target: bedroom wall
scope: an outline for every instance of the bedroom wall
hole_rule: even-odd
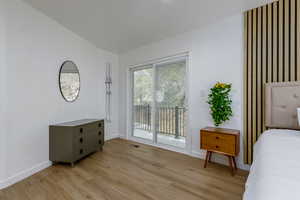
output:
[[[5,134],[4,134],[6,129],[5,116],[5,111],[6,105],[5,107],[6,102],[5,97],[6,90],[5,71],[5,52],[6,48],[5,33],[5,19],[4,10],[2,6],[1,5],[0,8],[0,100],[0,124],[1,126],[0,131],[0,179],[1,181],[4,177],[5,166],[3,162],[1,162],[1,161],[5,160],[6,151],[5,140]],[[2,5],[2,4],[4,0],[0,0],[0,4]]]
[[[233,128],[241,130],[241,152],[238,161],[238,166],[247,170],[249,167],[243,164],[243,150],[242,146],[243,142],[242,123],[243,120],[242,109],[243,68],[243,14],[238,14],[224,19],[199,30],[183,34],[176,37],[167,39],[157,43],[151,44],[121,55],[120,60],[121,69],[120,72],[120,97],[121,113],[120,128],[122,136],[126,138],[127,114],[126,88],[127,80],[128,66],[143,63],[150,60],[161,58],[167,56],[189,51],[190,58],[189,69],[189,89],[188,93],[189,103],[189,133],[192,134],[192,148],[188,153],[191,155],[204,158],[204,151],[200,151],[199,146],[199,130],[204,127],[213,125],[209,112],[208,106],[206,102],[209,88],[217,81],[225,81],[233,84],[233,89],[232,93],[234,117],[230,121],[223,125],[223,127]],[[227,164],[227,160],[222,157],[218,156],[215,161]]]
[[[85,118],[105,118],[105,98],[104,81],[105,63],[108,61],[112,62],[113,70],[113,118],[112,123],[108,128],[106,138],[118,137],[118,56],[109,52],[99,49],[26,4],[18,0],[1,0],[0,8],[5,9],[5,26],[2,19],[3,14],[0,9],[0,26],[1,98],[1,108],[5,105],[6,111],[5,117],[1,122],[1,130],[0,179],[0,188],[6,186],[30,175],[50,165],[49,156],[48,124]],[[78,100],[73,103],[66,103],[59,92],[58,83],[58,74],[60,66],[65,59],[72,59],[78,66],[81,77],[81,92]],[[7,90],[3,89],[3,76],[6,77]],[[3,132],[2,125],[6,125],[7,131]],[[3,148],[2,143],[7,145],[2,153]],[[3,53],[3,46],[6,42],[6,47]],[[4,68],[2,58],[6,60]],[[3,98],[8,104],[3,104]],[[3,31],[7,37],[3,38]],[[1,117],[3,117],[3,113],[1,109]]]

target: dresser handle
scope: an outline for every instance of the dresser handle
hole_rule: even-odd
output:
[[[103,125],[100,123],[97,125],[100,127]]]
[[[80,154],[84,153],[83,152],[83,149],[80,149]]]
[[[83,133],[83,128],[80,128],[80,133]]]
[[[101,135],[101,131],[99,131],[98,133],[99,137]]]
[[[83,143],[83,138],[80,138],[80,143]]]
[[[218,135],[216,138],[217,139],[219,139]]]
[[[220,146],[216,146],[217,150],[219,147]]]
[[[103,141],[99,140],[99,144],[102,144],[102,142]]]

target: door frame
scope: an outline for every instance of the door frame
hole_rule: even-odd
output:
[[[190,59],[189,52],[186,52],[149,61],[142,64],[134,65],[128,67],[127,74],[127,127],[126,138],[133,141],[158,147],[181,153],[190,154],[192,153],[192,135],[190,129],[190,115],[189,104],[190,106],[189,93],[190,89],[189,88],[189,73]],[[186,81],[185,80],[186,106],[186,125],[185,129],[186,133],[186,143],[185,148],[182,148],[170,145],[165,144],[157,143],[157,134],[155,134],[155,123],[154,119],[155,117],[154,113],[156,112],[155,101],[153,101],[152,110],[151,109],[152,115],[152,123],[151,125],[153,129],[153,138],[151,141],[146,139],[140,138],[133,136],[133,112],[132,114],[133,106],[133,90],[134,88],[133,71],[151,68],[153,69],[153,79],[157,78],[156,73],[156,69],[157,69],[156,65],[164,64],[174,62],[175,62],[184,58],[186,59],[186,71],[185,75]],[[153,80],[154,85],[153,86],[153,95],[155,94],[156,86],[156,82],[157,81]],[[155,96],[153,96],[154,100]]]

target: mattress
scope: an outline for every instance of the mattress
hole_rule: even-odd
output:
[[[300,199],[300,131],[288,130],[275,129],[264,132],[257,142],[254,146],[254,160],[250,170],[250,173],[246,183],[244,197],[243,195],[243,200],[279,200]]]

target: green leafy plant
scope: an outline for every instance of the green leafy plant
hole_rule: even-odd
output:
[[[209,94],[207,103],[210,105],[210,112],[214,122],[215,126],[219,126],[226,121],[230,119],[233,115],[231,106],[232,102],[230,95],[231,89],[231,84],[221,83],[217,82],[214,86],[214,87],[210,89],[210,94]]]

